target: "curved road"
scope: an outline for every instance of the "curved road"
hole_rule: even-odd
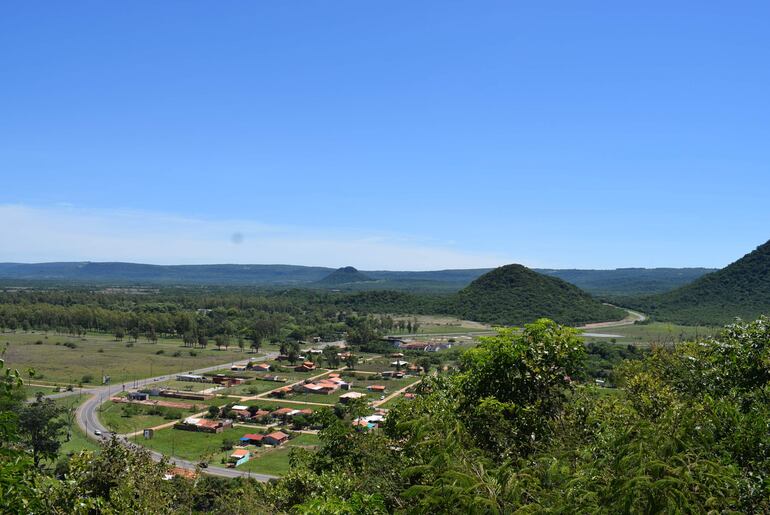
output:
[[[100,405],[108,400],[112,394],[125,390],[145,386],[157,382],[173,380],[177,374],[171,374],[114,385],[109,385],[91,389],[51,395],[52,398],[62,397],[79,393],[92,395],[77,408],[76,417],[78,425],[88,437],[97,440],[105,438],[111,433],[98,418],[98,409]],[[278,477],[264,474],[260,474],[228,468],[210,466],[200,471],[209,474],[224,477],[248,477],[262,481],[268,481]],[[198,463],[175,457],[166,457],[173,466],[188,470],[195,470]],[[228,367],[232,362],[198,369],[190,372],[194,374],[200,374]],[[275,351],[255,359],[259,361],[276,359],[277,355]],[[118,434],[117,438],[125,445],[139,447],[139,445],[131,442],[124,436]],[[154,460],[159,461],[166,456],[162,454],[148,449]],[[95,435],[95,431],[102,432],[102,437]]]

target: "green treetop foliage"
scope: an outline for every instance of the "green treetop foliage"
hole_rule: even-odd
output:
[[[583,344],[576,330],[559,325],[547,318],[527,325],[520,332],[513,329],[499,329],[496,336],[482,338],[481,344],[463,354],[460,361],[460,372],[456,378],[461,417],[477,436],[479,445],[504,459],[512,454],[525,453],[548,433],[550,421],[557,416],[566,394],[572,385],[571,377],[577,373],[585,353]]]

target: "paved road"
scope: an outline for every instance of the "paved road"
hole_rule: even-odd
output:
[[[101,438],[93,433],[98,430],[103,434],[102,438],[111,433],[98,418],[98,409],[100,405],[108,400],[112,394],[132,388],[142,387],[150,384],[174,379],[177,374],[170,374],[121,384],[104,386],[81,391],[65,392],[49,396],[53,398],[82,393],[90,396],[77,410],[76,419],[79,426],[89,438],[97,439]],[[270,475],[253,473],[246,471],[220,467],[211,466],[201,471],[205,473],[222,477],[249,477],[262,481],[266,481],[277,478]],[[188,470],[195,470],[198,463],[175,457],[167,457],[170,463],[177,467]],[[198,369],[190,372],[196,374],[200,374],[228,367],[232,362]],[[260,361],[276,359],[277,355],[275,351],[255,359]],[[135,443],[131,442],[124,436],[116,436],[124,445],[140,447]],[[149,451],[155,461],[159,461],[165,456],[155,451]]]
[[[580,327],[577,329],[597,329],[615,327],[619,327],[631,325],[638,321],[643,321],[647,319],[647,316],[642,313],[625,308],[619,308],[625,310],[628,314],[624,319],[615,321],[592,323]],[[610,306],[619,307],[611,304],[606,304]]]

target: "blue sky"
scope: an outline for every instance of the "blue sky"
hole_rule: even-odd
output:
[[[512,262],[541,267],[723,266],[769,239],[770,138],[770,5],[765,2],[529,2],[442,2],[19,2],[0,5],[0,261],[117,260],[163,263],[270,262],[394,269],[489,266]]]

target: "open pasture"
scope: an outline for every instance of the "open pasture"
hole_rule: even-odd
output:
[[[34,382],[42,384],[100,384],[102,375],[110,376],[112,384],[172,373],[179,373],[241,359],[247,355],[236,350],[219,350],[215,348],[197,349],[185,348],[179,339],[161,339],[156,343],[117,341],[110,335],[92,334],[82,337],[39,332],[0,332],[0,343],[6,350],[4,358],[7,366],[18,370],[28,377],[27,369],[35,370]]]

